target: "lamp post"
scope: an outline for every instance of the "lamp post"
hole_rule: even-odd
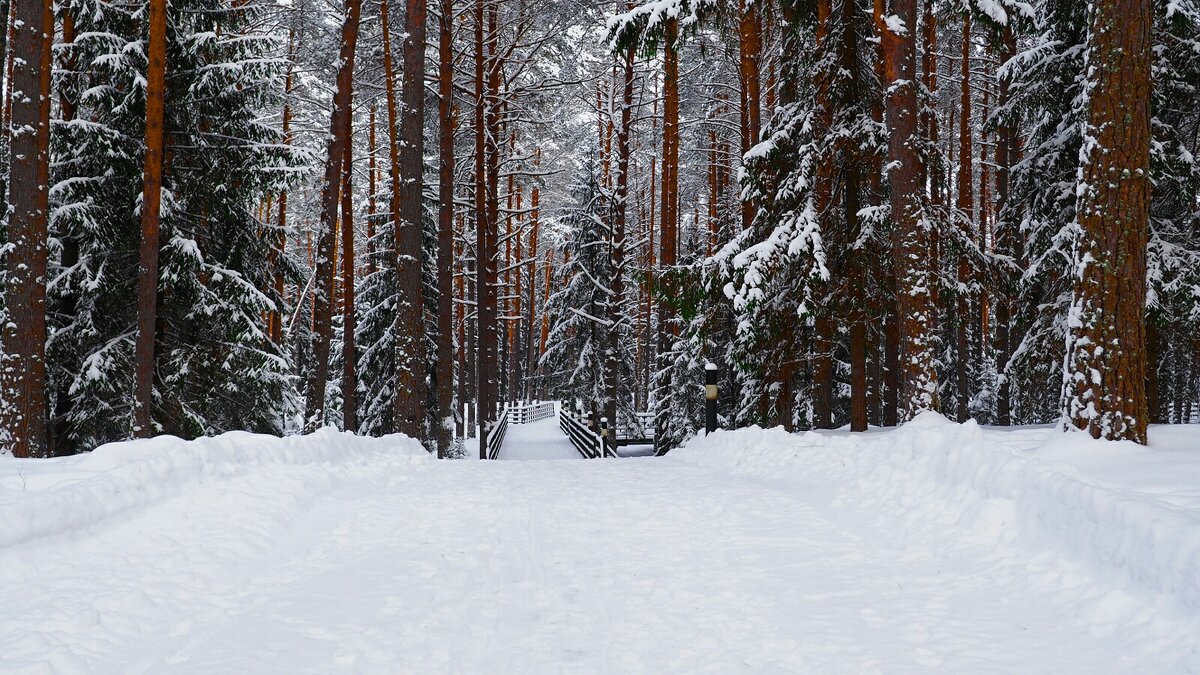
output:
[[[706,435],[714,432],[717,428],[717,392],[718,368],[713,362],[707,362],[705,368],[705,429]]]
[[[609,445],[609,431],[608,418],[603,416],[600,420],[600,435],[601,441],[600,456],[604,457],[607,453]]]

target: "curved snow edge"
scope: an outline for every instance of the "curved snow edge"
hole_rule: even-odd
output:
[[[270,466],[295,466],[315,464],[345,465],[383,454],[411,463],[430,459],[420,442],[400,434],[374,438],[325,428],[311,434],[281,437],[237,431],[190,441],[171,436],[105,444],[88,453],[56,461],[62,468],[86,475],[81,480],[37,491],[0,493],[0,549],[43,537],[92,526],[110,517],[168,498],[185,486],[213,478],[226,478]]]
[[[933,511],[943,519],[932,527],[972,529],[998,543],[1015,540],[1036,552],[1050,549],[1060,556],[1081,562],[1095,572],[1170,596],[1192,608],[1200,608],[1200,514],[1181,509],[1144,494],[1096,485],[1000,445],[973,422],[960,425],[929,413],[896,430],[858,435],[817,433],[789,434],[780,429],[721,432],[706,438],[700,437],[668,455],[687,462],[723,468],[732,472],[787,484],[826,484],[838,490],[840,499],[868,507],[883,519],[900,519],[902,526],[916,526]]]

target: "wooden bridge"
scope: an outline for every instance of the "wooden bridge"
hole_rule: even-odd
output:
[[[488,457],[492,459],[564,459],[574,457],[592,459],[647,455],[652,454],[653,434],[653,414],[641,412],[610,429],[605,419],[585,416],[575,411],[579,406],[568,403],[560,404],[550,401],[507,405],[488,438]]]

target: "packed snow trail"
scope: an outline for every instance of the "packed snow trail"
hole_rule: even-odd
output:
[[[556,416],[525,424],[509,424],[497,458],[507,460],[572,459],[583,459],[559,427],[558,418]]]
[[[869,455],[880,466],[922,465],[921,447],[938,446],[922,435],[798,436],[752,431],[717,435],[663,458],[553,462],[433,461],[403,438],[367,441],[325,431],[300,442],[242,435],[194,443],[156,441],[103,448],[89,457],[38,463],[0,458],[0,518],[43,512],[55,503],[80,510],[116,500],[117,506],[54,526],[53,515],[31,528],[0,528],[0,672],[265,673],[549,673],[930,672],[1011,673],[1186,672],[1200,667],[1200,607],[1110,572],[1106,562],[1028,547],[1023,532],[1012,536],[1013,516],[991,498],[976,506],[966,485],[944,490],[913,467],[909,483],[885,484],[899,474],[859,468]],[[953,445],[974,435],[938,431]],[[977,454],[957,445],[966,471]],[[47,498],[32,504],[22,486]],[[1068,511],[1062,521],[1095,514]],[[864,443],[864,453],[837,446]],[[1174,542],[1188,533],[1165,529]],[[1177,553],[1177,566],[1195,562]]]

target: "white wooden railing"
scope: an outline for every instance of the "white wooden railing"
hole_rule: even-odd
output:
[[[555,416],[555,403],[551,401],[549,402],[538,402],[518,404],[513,404],[508,407],[508,422],[515,424],[525,424],[534,422]]]

